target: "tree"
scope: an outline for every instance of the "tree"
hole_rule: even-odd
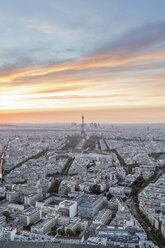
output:
[[[63,236],[65,233],[63,229],[59,229],[58,232],[59,235]]]
[[[8,211],[4,211],[2,215],[5,216],[7,221],[9,220],[10,214]]]
[[[52,230],[49,235],[54,237],[56,234],[56,230]]]
[[[58,193],[59,187],[62,180],[63,179],[56,179],[52,184],[48,191],[50,193]]]
[[[91,187],[90,188],[90,192],[94,194],[100,194],[101,193],[100,186],[96,184],[95,184]]]
[[[81,231],[78,227],[75,232],[77,236],[81,233]]]
[[[75,236],[75,234],[71,229],[67,229],[66,232],[66,236],[72,237],[70,236]]]
[[[75,187],[75,191],[80,191],[79,186],[77,184]]]
[[[108,193],[107,196],[107,200],[109,200],[114,196],[110,193]]]
[[[4,200],[6,198],[4,197],[0,197],[0,201]]]
[[[122,197],[122,200],[125,201],[126,201],[127,198],[126,197]]]

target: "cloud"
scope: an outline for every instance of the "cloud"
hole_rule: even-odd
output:
[[[32,29],[37,31],[42,32],[45,34],[49,35],[50,34],[59,33],[57,34],[63,35],[64,33],[64,31],[54,24],[55,25],[45,22],[41,22],[43,23],[29,19],[25,20],[22,20],[23,23],[27,28]]]
[[[112,42],[111,40],[106,46],[100,48],[94,52],[90,53],[86,56],[78,61],[77,61],[79,50],[76,51],[76,47],[70,46],[63,48],[59,49],[55,48],[53,43],[49,41],[41,42],[41,41],[32,48],[27,49],[19,47],[21,48],[10,49],[2,53],[3,59],[0,66],[1,70],[19,68],[21,67],[32,66],[56,65],[56,63],[61,63],[69,61],[73,61],[76,53],[76,68],[79,63],[83,70],[86,66],[87,63],[91,68],[97,67],[101,67],[102,62],[102,67],[107,66],[116,66],[116,62],[120,65],[124,63],[142,59],[152,59],[158,59],[157,56],[164,58],[165,44],[165,21],[158,21],[160,22],[151,23],[138,27],[132,28],[128,31],[121,35],[116,39]],[[69,33],[73,37],[75,36],[70,29],[60,27],[56,24],[52,23],[39,23],[36,21],[26,19],[28,20],[23,20],[24,25],[31,29],[38,30],[45,33],[55,33],[56,35],[61,34],[65,40]],[[66,57],[62,59],[65,53]],[[104,44],[104,40],[101,44],[100,45]],[[83,68],[83,64],[85,64],[84,68]]]
[[[151,49],[152,50],[156,48],[156,46],[160,47],[160,43],[165,45],[165,20],[146,24],[141,26],[135,27],[132,28],[123,34],[118,37],[118,39],[108,44],[102,49],[97,53],[112,53],[114,56],[117,51],[117,57],[119,54],[120,58],[123,56],[125,57],[128,52],[128,56],[135,54],[133,53],[137,54],[140,52]]]
[[[52,63],[45,65],[34,65],[20,68],[18,67],[7,69],[0,72],[0,82],[2,82],[0,95],[3,107],[3,109],[18,109],[21,101],[21,109],[65,109],[111,107],[120,107],[120,108],[132,106],[164,106],[165,102],[163,96],[165,89],[163,85],[164,81],[164,68],[165,52],[164,48],[165,38],[165,22],[157,22],[136,28],[126,33],[113,43],[83,58],[59,63]],[[25,59],[25,64],[29,63],[28,59]]]

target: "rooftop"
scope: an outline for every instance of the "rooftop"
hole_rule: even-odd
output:
[[[93,245],[89,245],[85,244],[86,245],[68,244],[62,244],[58,242],[56,243],[40,242],[25,242],[9,241],[2,241],[1,239],[0,243],[0,247],[3,248],[16,248],[14,247],[21,248],[93,248]],[[97,246],[94,247],[101,248],[102,248],[102,245],[99,245]],[[106,248],[109,246],[103,246]]]

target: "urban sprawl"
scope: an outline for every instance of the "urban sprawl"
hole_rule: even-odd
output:
[[[82,124],[77,123],[56,125],[0,125],[0,231],[0,247],[12,243],[17,247],[20,242],[31,242],[39,244],[48,244],[52,247],[72,247],[76,244],[82,247],[94,246],[148,248],[165,247],[165,124],[137,124],[119,125],[91,123],[84,123],[84,116],[82,116]]]

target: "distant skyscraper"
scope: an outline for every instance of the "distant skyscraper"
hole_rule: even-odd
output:
[[[4,146],[3,150],[1,154],[0,161],[0,182],[4,184],[5,184],[5,166],[4,168],[5,163],[5,159],[7,148],[7,146]]]
[[[3,160],[1,158],[0,163],[0,178],[2,181],[3,177]]]
[[[82,127],[81,132],[81,136],[84,140],[86,137],[86,136],[84,128],[84,115],[82,115]]]

